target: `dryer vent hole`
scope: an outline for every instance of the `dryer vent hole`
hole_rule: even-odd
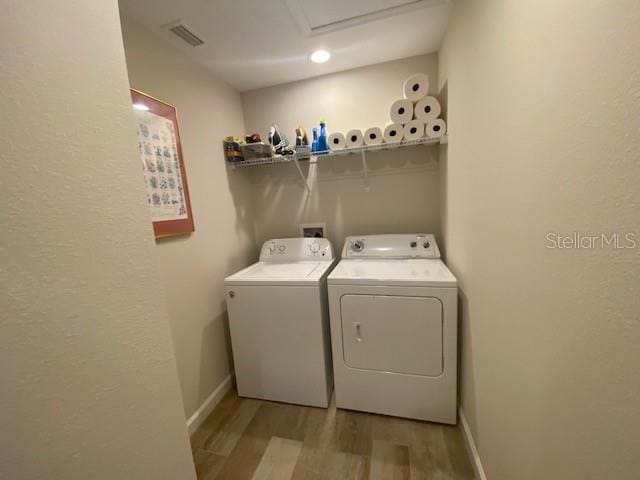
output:
[[[428,104],[424,109],[425,113],[430,113],[431,109],[431,108]]]
[[[417,82],[416,84],[413,84],[412,88],[413,92],[417,92],[420,88],[420,86]]]
[[[401,107],[398,109],[398,113],[401,115],[405,113],[405,109],[402,107]]]
[[[338,144],[339,143],[339,139],[338,138],[334,138],[333,141],[334,144]]]
[[[412,127],[410,130],[411,135],[412,134],[415,134],[417,132],[417,128],[416,127]]]
[[[439,125],[435,125],[433,128],[434,131],[436,132],[440,131],[441,127]]]
[[[352,135],[350,139],[352,141],[350,142],[355,142],[357,141],[357,137],[356,135]]]
[[[389,133],[389,134],[391,137],[395,137],[397,132],[395,130],[391,130]]]
[[[377,136],[375,135],[377,134],[371,133],[370,132],[369,137],[371,140],[375,140]]]

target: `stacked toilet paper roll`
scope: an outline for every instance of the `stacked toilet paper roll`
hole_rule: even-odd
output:
[[[346,140],[345,135],[339,132],[334,132],[329,135],[328,140],[329,149],[336,150],[345,148],[346,144]]]
[[[363,134],[361,130],[357,129],[352,129],[347,132],[346,136],[346,145],[348,148],[362,146],[363,144]]]
[[[390,109],[389,115],[391,122],[395,123],[404,124],[413,119],[414,111],[414,106],[412,101],[407,99],[400,99],[395,101],[392,105]]]
[[[365,145],[378,145],[382,143],[383,139],[383,135],[381,129],[378,127],[371,127],[364,132],[364,141]]]
[[[443,136],[446,132],[446,122],[442,119],[438,118],[426,124],[426,136],[429,138],[439,138]]]
[[[431,96],[426,96],[421,99],[415,103],[414,108],[414,118],[419,119],[425,123],[431,122],[438,118],[441,112],[441,108],[439,102],[435,97]]]
[[[426,96],[429,88],[429,79],[427,75],[423,73],[417,73],[410,76],[404,83],[403,88],[404,98],[412,101],[416,101]]]
[[[417,140],[423,137],[425,133],[425,125],[420,119],[416,119],[410,121],[405,124],[403,134],[405,140]]]
[[[389,123],[385,128],[383,134],[383,138],[385,143],[394,143],[399,142],[403,139],[404,135],[404,125],[397,123]]]

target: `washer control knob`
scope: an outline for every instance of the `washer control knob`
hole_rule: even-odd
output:
[[[413,248],[417,247],[417,243],[416,241],[412,241],[410,244],[411,248]]]
[[[364,242],[361,240],[357,240],[353,242],[351,247],[353,251],[357,252],[361,252],[364,248]]]
[[[430,242],[424,242],[423,246],[426,250],[427,249],[430,247]]]
[[[283,245],[279,245],[278,248],[278,250],[282,253],[284,252],[286,247]]]
[[[310,244],[310,251],[315,254],[316,253],[320,250],[320,246],[319,244],[314,242],[315,243]]]

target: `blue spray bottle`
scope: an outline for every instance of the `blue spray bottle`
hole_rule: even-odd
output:
[[[326,124],[324,119],[320,119],[320,134],[318,140],[318,151],[322,151],[323,152],[328,150],[328,138],[326,128]]]

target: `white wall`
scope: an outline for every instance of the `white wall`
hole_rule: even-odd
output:
[[[250,168],[256,214],[256,238],[259,243],[271,237],[298,236],[298,223],[326,221],[329,236],[336,250],[340,251],[345,235],[425,231],[439,234],[439,213],[438,148],[421,146],[367,154],[370,172],[370,192],[363,188],[361,156],[340,157],[335,159],[323,159],[309,172],[307,162],[302,162],[305,175],[313,186],[313,194],[308,196],[293,164]],[[388,121],[388,110],[393,101],[402,96],[402,84],[409,75],[418,72],[428,73],[437,87],[437,56],[425,55],[356,69],[297,82],[242,93],[245,123],[248,132],[258,131],[266,141],[269,126],[275,122],[294,143],[296,126],[303,124],[311,136],[311,129],[322,117],[326,120],[329,132],[376,126],[384,127]]]
[[[2,124],[2,174],[0,178],[0,296],[1,300],[0,337],[0,478],[14,479],[195,479],[184,420],[163,292],[157,274],[157,261],[141,177],[116,3],[112,2],[41,2],[4,2],[0,19],[0,69]]]
[[[447,82],[450,142],[447,148],[445,199],[447,261],[460,280],[462,311],[462,400],[489,480],[637,479],[640,468],[640,316],[640,249],[547,249],[547,232],[596,234],[633,232],[640,242],[639,138],[640,98],[640,4],[636,1],[519,1],[457,1],[440,56],[441,85]]]
[[[163,40],[134,21],[124,18],[123,23],[124,43],[131,86],[177,107],[184,158],[196,231],[190,236],[159,241],[156,246],[160,273],[167,295],[174,344],[186,415],[191,416],[232,370],[227,338],[227,321],[223,285],[223,277],[251,263],[256,252],[250,187],[244,171],[227,176],[222,147],[222,138],[231,133],[244,131],[241,102],[239,94]]]

